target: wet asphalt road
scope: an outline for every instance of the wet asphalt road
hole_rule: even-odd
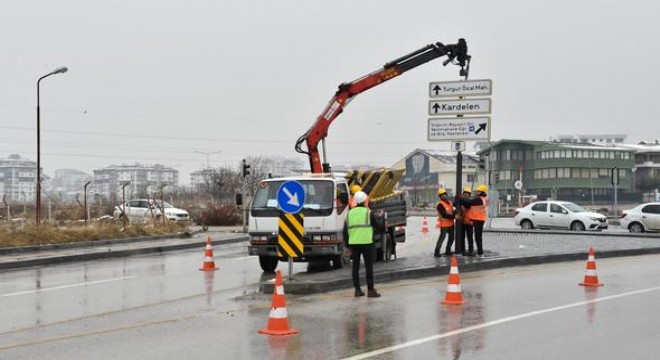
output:
[[[3,331],[0,340],[0,359],[117,359],[178,359],[187,358],[210,359],[320,359],[357,358],[396,359],[569,359],[655,358],[660,349],[658,342],[660,313],[654,310],[660,300],[660,255],[598,260],[598,277],[606,285],[592,290],[576,285],[584,279],[585,262],[577,262],[469,273],[461,276],[463,296],[467,303],[458,307],[439,304],[445,295],[447,276],[379,285],[383,297],[378,299],[354,298],[349,290],[316,295],[287,297],[289,317],[293,328],[300,330],[300,334],[286,337],[274,337],[257,334],[257,330],[266,325],[270,306],[270,296],[252,294],[242,295],[240,290],[221,290],[130,309],[83,317],[79,319],[39,326],[20,331]],[[220,272],[214,272],[214,282],[224,278]],[[126,294],[119,294],[112,299],[119,302]],[[206,273],[199,273],[200,280],[206,277]]]
[[[447,283],[447,276],[379,285],[383,299],[354,299],[347,290],[317,295],[287,297],[291,322],[302,334],[278,339],[257,334],[256,330],[267,324],[271,296],[257,294],[258,284],[273,277],[260,272],[256,258],[246,256],[245,243],[214,247],[218,272],[199,272],[204,250],[188,250],[154,255],[66,264],[43,268],[0,273],[0,359],[157,358],[323,359],[340,358],[396,347],[372,357],[385,359],[464,358],[532,358],[545,359],[568,358],[618,358],[623,354],[634,354],[633,358],[650,358],[659,350],[652,340],[657,338],[658,312],[651,311],[659,301],[657,256],[598,260],[598,273],[606,286],[590,292],[576,285],[584,275],[584,262],[468,273],[462,276],[464,296],[468,303],[460,307],[440,306]],[[409,241],[398,248],[400,258],[429,255],[438,233],[434,228],[426,236],[419,232],[420,219],[410,218]],[[294,264],[294,274],[306,271],[306,264]],[[652,289],[647,292],[627,294],[641,289]],[[279,266],[286,273],[286,263]]]

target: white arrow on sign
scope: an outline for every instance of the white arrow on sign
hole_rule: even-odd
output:
[[[479,98],[477,99],[451,100],[435,100],[429,101],[428,114],[432,116],[454,115],[461,114],[491,114],[491,98]]]
[[[487,96],[492,95],[492,81],[489,79],[483,79],[481,80],[458,81],[438,82],[431,82],[429,85],[429,97],[434,98],[445,97],[468,96]]]
[[[289,201],[288,199],[287,204],[298,207],[299,206],[300,206],[297,193],[293,194],[285,187],[283,187],[283,192],[289,197]]]

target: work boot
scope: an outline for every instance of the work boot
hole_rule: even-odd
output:
[[[379,294],[375,289],[369,289],[367,295],[367,297],[372,298],[376,298],[381,296],[380,292]]]
[[[361,297],[365,295],[365,293],[360,290],[362,289],[356,289],[354,295],[354,297]]]

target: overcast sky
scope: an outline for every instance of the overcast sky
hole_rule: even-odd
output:
[[[660,84],[660,3],[656,1],[395,1],[253,1],[83,0],[35,1],[4,1],[0,15],[0,157],[15,153],[36,161],[36,80],[61,65],[70,68],[67,73],[50,77],[41,82],[42,166],[51,177],[56,169],[68,167],[86,171],[122,163],[164,164],[180,170],[181,183],[187,183],[189,173],[206,165],[206,156],[194,151],[222,153],[210,155],[210,166],[236,165],[245,156],[271,155],[307,159],[293,150],[295,140],[311,126],[341,82],[353,80],[378,69],[390,61],[433,42],[452,44],[465,37],[472,59],[470,79],[493,79],[492,138],[543,140],[557,134],[628,134],[630,142],[660,138],[657,107]],[[389,166],[416,148],[449,149],[449,144],[427,141],[428,82],[459,80],[458,68],[435,60],[358,96],[330,128],[327,146],[330,164],[365,163]]]

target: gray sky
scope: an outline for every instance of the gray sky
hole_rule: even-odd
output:
[[[211,166],[235,165],[244,157],[264,154],[306,159],[292,149],[296,139],[311,126],[341,82],[355,80],[388,62],[432,42],[454,43],[463,36],[473,57],[470,79],[493,79],[492,139],[546,139],[552,135],[580,133],[628,133],[630,142],[660,137],[655,105],[660,85],[659,5],[657,1],[419,1],[228,1],[83,0],[37,1],[5,1],[0,17],[0,158],[15,153],[36,160],[36,79],[58,67],[67,65],[69,73],[47,77],[41,84],[42,135],[42,165],[47,175],[62,167],[77,168],[91,173],[92,169],[120,163],[161,163],[179,169],[182,183],[188,183],[188,174],[206,164],[206,157],[193,151],[223,151],[210,157]],[[416,147],[449,149],[448,143],[427,142],[428,81],[459,80],[458,69],[435,60],[358,96],[331,126],[327,142],[330,164],[361,163],[390,166]]]

